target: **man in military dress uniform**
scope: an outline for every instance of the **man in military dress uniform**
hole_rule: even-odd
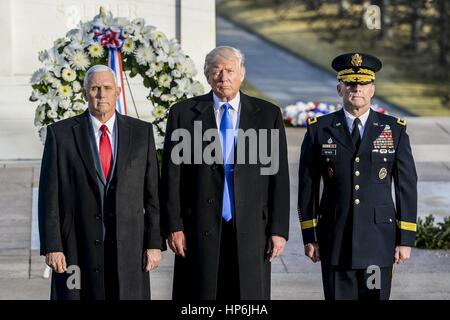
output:
[[[315,262],[321,261],[324,292],[326,300],[345,299],[371,299],[380,300],[389,299],[393,265],[409,259],[416,232],[417,200],[417,175],[404,120],[375,112],[371,107],[371,100],[375,92],[375,73],[381,69],[381,61],[372,55],[357,53],[347,53],[333,59],[332,66],[338,73],[337,93],[343,98],[343,109],[322,117],[309,119],[300,157],[298,210],[305,248],[305,254]],[[395,205],[392,198],[392,180],[395,186]],[[323,182],[323,191],[320,197],[321,178]]]

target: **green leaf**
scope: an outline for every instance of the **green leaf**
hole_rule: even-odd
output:
[[[146,88],[150,88],[151,86],[151,82],[150,78],[146,77],[144,77],[143,84]]]

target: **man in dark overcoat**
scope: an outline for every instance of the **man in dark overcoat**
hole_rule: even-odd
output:
[[[158,169],[152,125],[116,112],[116,103],[121,89],[116,85],[114,72],[107,66],[95,65],[86,72],[84,83],[84,91],[89,108],[82,114],[48,126],[42,162],[39,187],[39,210],[40,252],[46,256],[46,263],[53,269],[51,285],[51,299],[150,299],[149,272],[160,264],[162,240],[160,228],[158,182]]]
[[[271,263],[283,250],[288,237],[289,225],[289,181],[286,139],[281,112],[278,107],[266,101],[248,96],[239,90],[245,74],[243,54],[234,47],[216,47],[206,56],[204,73],[213,90],[206,95],[194,97],[173,106],[169,112],[164,149],[162,175],[162,219],[170,248],[176,253],[173,286],[173,299],[231,300],[244,299],[270,299],[271,279]]]

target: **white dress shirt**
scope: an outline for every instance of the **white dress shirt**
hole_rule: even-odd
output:
[[[240,108],[240,94],[239,90],[235,98],[227,102],[228,101],[220,101],[220,100],[213,92],[214,108],[214,113],[218,130],[219,130],[220,133],[220,124],[224,109],[222,107],[223,104],[228,103],[231,107],[229,110],[232,119],[233,125],[233,129],[234,129],[238,128],[239,122],[238,123]]]
[[[369,107],[369,110],[357,118],[361,119],[359,120],[361,121],[359,125],[358,126],[358,130],[359,128],[361,138],[363,137],[365,126],[366,123],[369,115],[370,109]],[[356,117],[351,114],[344,109],[345,116],[350,133],[351,135],[353,127],[353,123]]]
[[[107,133],[111,143],[112,151],[112,159],[114,159],[115,143],[115,121],[116,117],[115,112],[114,114],[105,124],[107,127]],[[102,132],[101,134],[100,128],[103,124],[96,118],[89,113],[93,130],[97,148],[97,151],[100,152],[99,147],[100,139]]]

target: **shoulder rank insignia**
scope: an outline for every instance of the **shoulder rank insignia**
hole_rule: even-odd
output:
[[[313,118],[308,118],[307,123],[308,121],[308,125],[311,125],[317,123],[318,119],[317,121],[317,117],[311,117]]]
[[[407,123],[406,120],[400,119],[402,118],[397,118],[397,123],[403,126],[406,126]]]

